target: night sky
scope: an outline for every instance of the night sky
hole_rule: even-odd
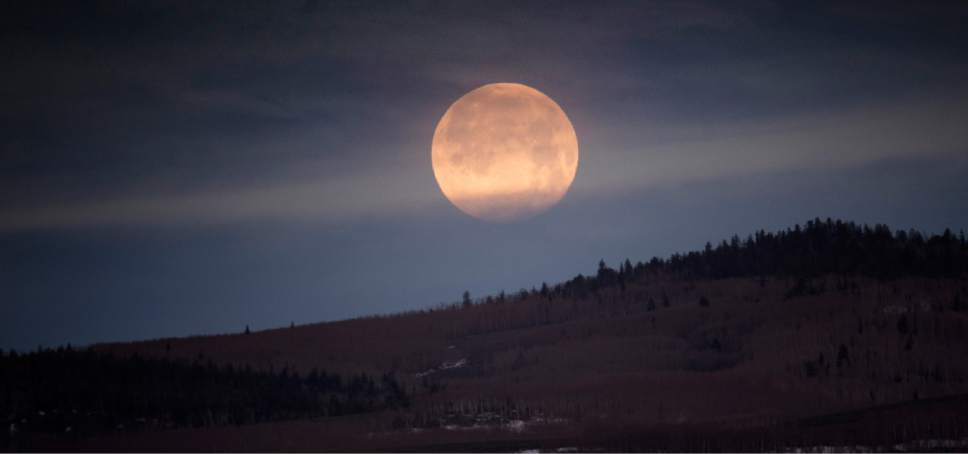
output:
[[[935,232],[968,228],[968,11],[964,2],[793,3],[810,9],[769,2],[627,2],[151,2],[9,2],[0,7],[0,159],[0,348],[31,349],[35,347],[260,329],[421,308],[458,300],[465,289],[475,296],[558,282],[627,257],[635,261],[703,247],[706,242],[828,217]],[[575,182],[560,204],[533,219],[491,224],[468,216],[449,203],[438,189],[429,160],[434,126],[449,105],[466,92],[491,82],[519,82],[545,92],[567,112],[577,133],[581,155]]]

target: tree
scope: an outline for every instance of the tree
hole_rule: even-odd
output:
[[[718,352],[722,352],[722,345],[718,338],[714,338],[709,344],[709,348]]]
[[[465,290],[462,295],[462,306],[464,307],[468,307],[472,305],[472,302],[471,297],[469,291]]]
[[[842,367],[843,363],[849,365],[850,363],[849,355],[847,346],[844,344],[840,344],[838,351],[837,360],[837,364],[836,362],[838,368]]]
[[[248,325],[245,326],[244,334],[250,334],[250,329]]]

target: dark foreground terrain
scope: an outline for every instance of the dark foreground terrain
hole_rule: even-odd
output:
[[[863,450],[968,451],[968,242],[951,232],[933,236],[817,220],[781,233],[758,233],[697,252],[612,268],[602,263],[596,275],[416,312],[227,335],[169,339],[2,356],[2,446],[10,450],[102,451],[318,451],[393,450],[397,451],[648,450],[703,451]]]

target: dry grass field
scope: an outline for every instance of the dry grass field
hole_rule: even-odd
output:
[[[111,451],[254,450],[460,450],[507,451],[529,449],[688,450],[774,450],[862,446],[874,449],[958,450],[968,448],[968,274],[961,272],[968,245],[948,233],[924,241],[918,236],[819,221],[775,236],[768,234],[668,260],[610,268],[601,263],[597,276],[577,277],[564,283],[411,312],[242,333],[95,345],[91,349],[120,358],[205,362],[287,376],[310,377],[320,370],[345,376],[393,377],[408,398],[383,405],[372,396],[354,413],[310,410],[311,418],[277,416],[239,425],[219,423],[211,416],[185,427],[128,429],[81,439],[40,434],[16,438],[17,448]],[[777,269],[769,275],[755,270]]]
[[[790,295],[799,282],[793,278],[694,280],[646,276],[616,288],[602,288],[580,299],[530,293],[472,305],[239,334],[100,345],[95,348],[121,355],[137,354],[162,357],[205,357],[220,363],[246,364],[275,369],[286,367],[306,373],[313,368],[349,373],[361,371],[396,373],[416,398],[409,409],[354,417],[350,420],[279,423],[257,428],[220,428],[188,430],[192,437],[216,436],[242,440],[252,437],[254,448],[272,433],[292,433],[285,445],[294,449],[372,449],[504,441],[516,449],[515,440],[597,439],[593,434],[628,430],[637,435],[665,428],[709,433],[710,438],[722,431],[767,431],[808,418],[920,401],[935,402],[917,422],[929,425],[933,409],[944,407],[945,397],[968,394],[968,313],[950,309],[955,298],[968,298],[966,279],[903,279],[884,282],[862,277],[826,276],[809,280],[809,294]],[[912,427],[904,439],[928,438],[943,425],[963,436],[968,428],[965,400],[957,397],[952,405],[961,410],[935,419],[937,427]],[[910,416],[883,412],[891,423],[912,424]],[[121,449],[145,449],[155,444],[116,445]],[[142,435],[124,435],[116,441],[135,443]],[[228,444],[224,448],[246,450],[246,445]],[[116,446],[98,443],[97,450]],[[329,427],[346,427],[330,434]]]

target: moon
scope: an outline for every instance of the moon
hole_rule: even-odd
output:
[[[432,141],[432,165],[436,180],[445,197],[461,211],[481,220],[504,222],[528,218],[545,211],[559,202],[567,192],[576,175],[579,153],[576,133],[566,114],[556,102],[540,91],[519,83],[492,83],[472,90],[453,103],[438,122]]]

